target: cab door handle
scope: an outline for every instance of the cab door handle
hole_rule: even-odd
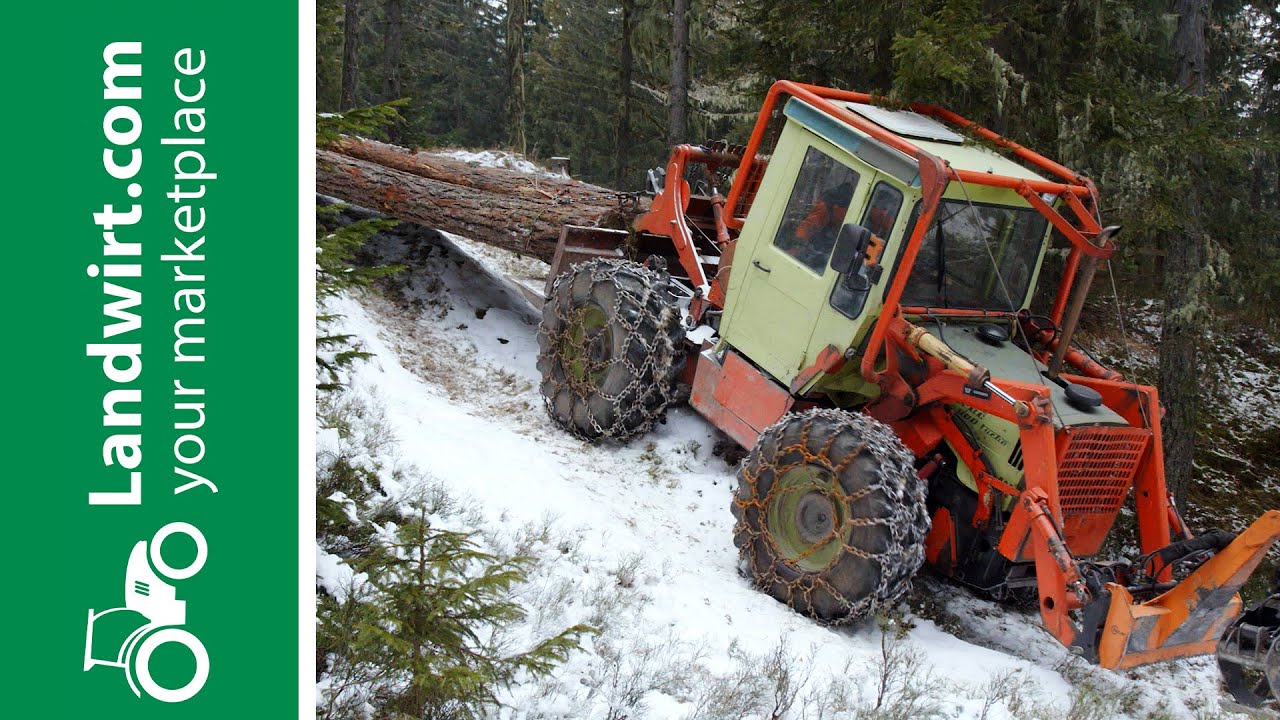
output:
[[[771,273],[771,269],[764,266],[757,260],[753,260],[753,266],[758,269],[762,271],[767,273]]]

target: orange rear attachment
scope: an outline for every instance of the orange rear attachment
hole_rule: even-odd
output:
[[[1280,511],[1272,510],[1264,514],[1227,546],[1172,588],[1145,603],[1134,604],[1132,596],[1122,585],[1108,583],[1105,588],[1110,594],[1110,604],[1098,643],[1098,663],[1105,668],[1129,668],[1149,663],[1195,655],[1212,654],[1223,631],[1239,614],[1242,602],[1236,593],[1280,535]]]

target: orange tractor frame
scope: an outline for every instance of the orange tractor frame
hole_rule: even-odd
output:
[[[935,511],[925,545],[926,560],[945,574],[956,563],[955,522],[968,522],[983,529],[1004,506],[1011,509],[997,549],[1009,562],[1033,562],[1043,624],[1059,641],[1106,668],[1124,668],[1184,656],[1213,653],[1219,638],[1241,611],[1238,590],[1280,534],[1280,511],[1269,511],[1231,541],[1209,549],[1211,557],[1178,583],[1172,582],[1172,567],[1153,558],[1142,572],[1158,581],[1157,594],[1139,603],[1117,578],[1092,572],[1102,563],[1082,563],[1073,556],[1097,553],[1119,508],[1132,487],[1142,552],[1153,557],[1176,541],[1193,541],[1165,485],[1160,423],[1162,410],[1156,389],[1129,382],[1069,345],[1096,263],[1113,255],[1112,231],[1100,227],[1096,187],[1090,179],[947,110],[919,103],[908,108],[986,143],[1059,181],[1035,180],[955,168],[900,135],[849,109],[844,103],[877,104],[872,95],[779,80],[769,91],[747,146],[676,147],[666,168],[664,184],[649,210],[633,225],[637,235],[668,239],[694,293],[688,311],[693,324],[724,306],[735,246],[769,161],[760,152],[781,97],[795,98],[917,162],[922,194],[919,218],[906,243],[860,362],[861,377],[879,386],[880,395],[863,410],[890,426],[923,464],[921,478],[930,473],[929,453],[947,439],[975,475],[980,505],[971,519],[957,520],[943,507]],[[1054,427],[1045,386],[1003,380],[994,388],[988,374],[907,320],[911,317],[999,315],[991,311],[900,306],[905,286],[946,186],[953,181],[1015,190],[1070,243],[1070,251],[1049,317],[1062,335],[1038,327],[1024,314],[1017,319],[1027,336],[1041,343],[1032,353],[1039,362],[1070,368],[1061,378],[1095,391],[1130,427]],[[833,373],[858,356],[830,345],[787,388],[731,352],[721,367],[694,352],[683,376],[692,388],[691,405],[748,450],[761,431],[790,411],[809,407],[798,391],[820,373]],[[963,437],[946,405],[965,405],[1017,425],[1025,463],[1023,487],[1013,487],[984,469],[983,458]],[[595,241],[586,228],[568,228],[552,266],[552,279],[579,259],[616,253],[617,241]],[[685,173],[699,163],[710,172],[737,169],[728,196],[692,194]],[[720,257],[711,259],[693,231],[715,238]],[[1109,473],[1099,473],[1089,457],[1109,457]],[[1046,195],[1062,198],[1065,215],[1045,201]],[[1071,512],[1082,509],[1103,509],[1101,514]]]

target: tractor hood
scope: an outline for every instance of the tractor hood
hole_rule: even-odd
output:
[[[944,342],[952,349],[972,362],[988,369],[996,386],[1002,378],[1028,384],[1045,386],[1050,391],[1055,429],[1071,426],[1108,425],[1129,425],[1122,417],[1105,406],[1085,409],[1078,408],[1069,402],[1064,388],[1042,375],[1048,368],[1010,341],[998,345],[992,345],[978,337],[975,323],[945,323],[934,320],[922,320],[916,323]]]
[[[1097,553],[1131,484],[1137,463],[1126,465],[1118,460],[1143,452],[1149,432],[1132,429],[1123,417],[1104,405],[1084,409],[1071,404],[1064,388],[1043,375],[1047,368],[1009,340],[992,344],[978,336],[978,322],[917,323],[943,341],[955,352],[990,371],[992,382],[999,387],[1002,380],[1042,386],[1049,390],[1054,429],[1063,468],[1070,464],[1073,472],[1059,475],[1059,498],[1064,511],[1064,537],[1071,551],[1085,557]],[[975,449],[980,449],[989,471],[1015,488],[1024,486],[1023,452],[1019,428],[1013,423],[962,404],[950,405],[954,422]],[[976,492],[981,492],[971,469],[961,462],[956,467],[958,481]],[[1111,452],[1093,452],[1101,433]],[[1014,497],[1005,497],[1004,510],[1012,509]],[[1134,432],[1142,434],[1141,438],[1130,437]]]

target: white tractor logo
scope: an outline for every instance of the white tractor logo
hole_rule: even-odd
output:
[[[132,691],[141,698],[141,690],[157,700],[172,703],[187,701],[200,691],[208,678],[210,657],[198,637],[180,627],[186,620],[186,601],[176,599],[175,587],[160,579],[184,580],[197,574],[207,560],[207,543],[202,533],[193,525],[183,522],[172,522],[163,527],[152,537],[149,548],[146,541],[137,541],[130,554],[126,569],[124,586],[125,606],[96,613],[90,608],[87,621],[84,670],[88,671],[96,665],[123,668]],[[195,675],[183,686],[171,689],[162,686],[153,679],[149,664],[156,649],[168,643],[180,643],[195,656]],[[186,568],[174,568],[165,563],[161,553],[162,542],[175,533],[185,534],[196,543],[195,559]],[[96,623],[114,614],[111,619],[101,624],[108,639],[99,641],[116,652],[112,659],[99,659],[94,656],[94,632]],[[109,639],[113,636],[124,638],[116,649]]]

